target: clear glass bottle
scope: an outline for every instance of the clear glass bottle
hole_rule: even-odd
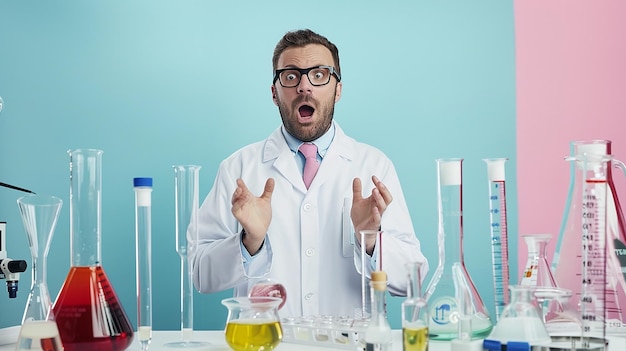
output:
[[[429,313],[426,301],[422,296],[421,283],[421,271],[422,262],[411,262],[406,265],[408,273],[408,287],[406,300],[402,302],[402,324],[403,346],[403,351],[428,351],[428,335]]]
[[[392,336],[391,328],[386,316],[385,297],[387,289],[387,274],[383,271],[375,271],[371,273],[371,281],[370,279],[372,302],[372,311],[371,318],[366,329],[365,334],[366,351],[387,351],[391,350]]]
[[[55,316],[63,344],[66,351],[88,350],[93,351],[123,351],[131,345],[134,335],[134,330],[112,285],[102,266],[101,249],[102,151],[95,149],[77,149],[68,151],[70,158],[70,233],[71,268],[52,307]]]
[[[459,337],[458,317],[459,313],[459,302],[455,296],[468,296],[468,306],[471,316],[471,336],[476,339],[486,337],[492,330],[493,324],[486,308],[464,264],[463,248],[462,181],[462,163],[463,159],[459,158],[437,159],[438,183],[439,229],[438,233],[439,257],[438,265],[426,290],[425,297],[430,310],[429,335],[429,340],[453,340]],[[455,274],[453,267],[458,264],[460,272]],[[456,291],[463,288],[463,292]],[[460,275],[463,279],[459,280]]]
[[[135,223],[136,255],[136,277],[137,305],[138,309],[137,314],[137,328],[139,340],[142,351],[148,350],[152,337],[152,248],[151,241],[152,237],[151,218],[151,204],[152,178],[133,178],[133,184],[135,195]]]

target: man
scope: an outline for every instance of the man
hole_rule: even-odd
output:
[[[392,294],[404,296],[406,292],[406,262],[417,261],[425,262],[422,277],[426,275],[428,267],[415,234],[396,171],[391,161],[379,150],[348,137],[333,119],[335,103],[341,98],[342,86],[338,51],[335,45],[322,36],[309,30],[300,30],[286,33],[276,46],[273,57],[274,79],[271,88],[273,100],[280,112],[282,125],[265,140],[243,147],[221,163],[215,182],[199,211],[197,249],[190,253],[194,283],[199,292],[208,293],[233,288],[235,296],[246,296],[253,282],[266,279],[282,284],[286,290],[286,303],[280,312],[281,316],[335,315],[354,316],[361,306],[360,230],[383,230],[381,243],[374,238],[365,243],[368,264],[366,275],[382,266],[388,276],[389,290]],[[311,160],[306,161],[299,147],[306,144],[313,149]]]

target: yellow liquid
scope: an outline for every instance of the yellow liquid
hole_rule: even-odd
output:
[[[428,351],[428,328],[424,327],[417,329],[403,327],[403,351]]]
[[[234,351],[265,351],[274,349],[282,340],[282,329],[279,321],[274,321],[250,319],[246,320],[238,320],[227,323],[225,334],[227,343]]]

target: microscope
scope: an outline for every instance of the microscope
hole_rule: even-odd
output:
[[[9,296],[9,298],[16,298],[18,289],[19,273],[25,272],[27,268],[27,263],[23,260],[13,260],[7,256],[6,243],[6,222],[0,222],[0,279],[5,279]]]

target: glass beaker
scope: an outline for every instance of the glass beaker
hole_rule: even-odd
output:
[[[194,165],[174,165],[175,181],[176,250],[180,258],[180,277],[181,291],[180,308],[181,334],[182,340],[165,344],[166,347],[173,348],[198,349],[207,348],[211,344],[207,342],[193,341],[193,292],[193,285],[192,272],[190,268],[190,258],[195,250],[197,241],[197,214],[199,207],[199,172],[202,166]]]
[[[132,342],[134,334],[133,328],[102,266],[101,255],[101,241],[102,151],[95,149],[77,149],[68,151],[70,158],[70,233],[71,268],[52,307],[62,341],[66,351],[90,350],[95,351],[116,351],[125,350]]]
[[[47,284],[47,258],[50,246],[62,204],[62,199],[53,196],[43,195],[28,195],[19,198],[17,201],[24,227],[27,235],[32,261],[32,279],[30,291],[22,320],[22,324],[32,320],[44,321],[47,319],[52,305]]]
[[[222,300],[222,304],[228,308],[228,315],[225,330],[225,339],[228,345],[235,351],[262,351],[274,349],[282,340],[282,328],[278,314],[278,307],[282,301],[282,298],[272,297],[236,297]]]
[[[523,342],[527,342],[532,346],[549,344],[551,340],[542,319],[541,314],[537,306],[533,302],[533,288],[529,286],[521,286],[509,285],[511,301],[505,308],[502,313],[498,322],[487,339],[493,340],[497,340],[504,344],[510,341]]]
[[[429,335],[430,340],[452,340],[458,338],[459,306],[456,295],[469,295],[469,306],[471,317],[471,338],[483,338],[491,332],[493,324],[486,308],[464,264],[463,247],[462,176],[462,158],[437,159],[438,181],[438,193],[439,227],[438,233],[439,259],[438,266],[431,279],[426,290],[425,297],[430,310]],[[462,294],[456,293],[455,282],[460,289],[467,290]],[[454,274],[453,265],[458,264],[460,272]],[[459,275],[464,277],[462,281],[457,281]]]
[[[406,264],[408,275],[408,283],[407,298],[402,303],[402,324],[403,346],[403,351],[424,351],[428,350],[428,334],[429,316],[428,305],[422,295],[421,284],[421,270],[422,262],[411,262]]]
[[[626,250],[619,250],[624,240],[624,221],[623,216],[612,178],[612,166],[618,166],[623,167],[623,163],[614,159],[610,156],[612,143],[608,140],[571,141],[571,156],[565,159],[570,163],[570,181],[564,216],[562,222],[552,265],[555,278],[559,286],[572,291],[570,305],[581,311],[581,296],[584,285],[580,282],[583,271],[583,223],[585,212],[585,202],[583,190],[587,185],[585,179],[593,179],[600,172],[605,181],[602,186],[606,187],[606,195],[604,211],[606,221],[602,224],[606,237],[607,252],[612,254],[602,255],[606,260],[606,268],[605,272],[606,279],[605,296],[606,306],[606,333],[626,334],[626,313],[622,310],[626,305],[626,281],[623,274],[626,270],[626,261],[619,262],[625,258]]]

